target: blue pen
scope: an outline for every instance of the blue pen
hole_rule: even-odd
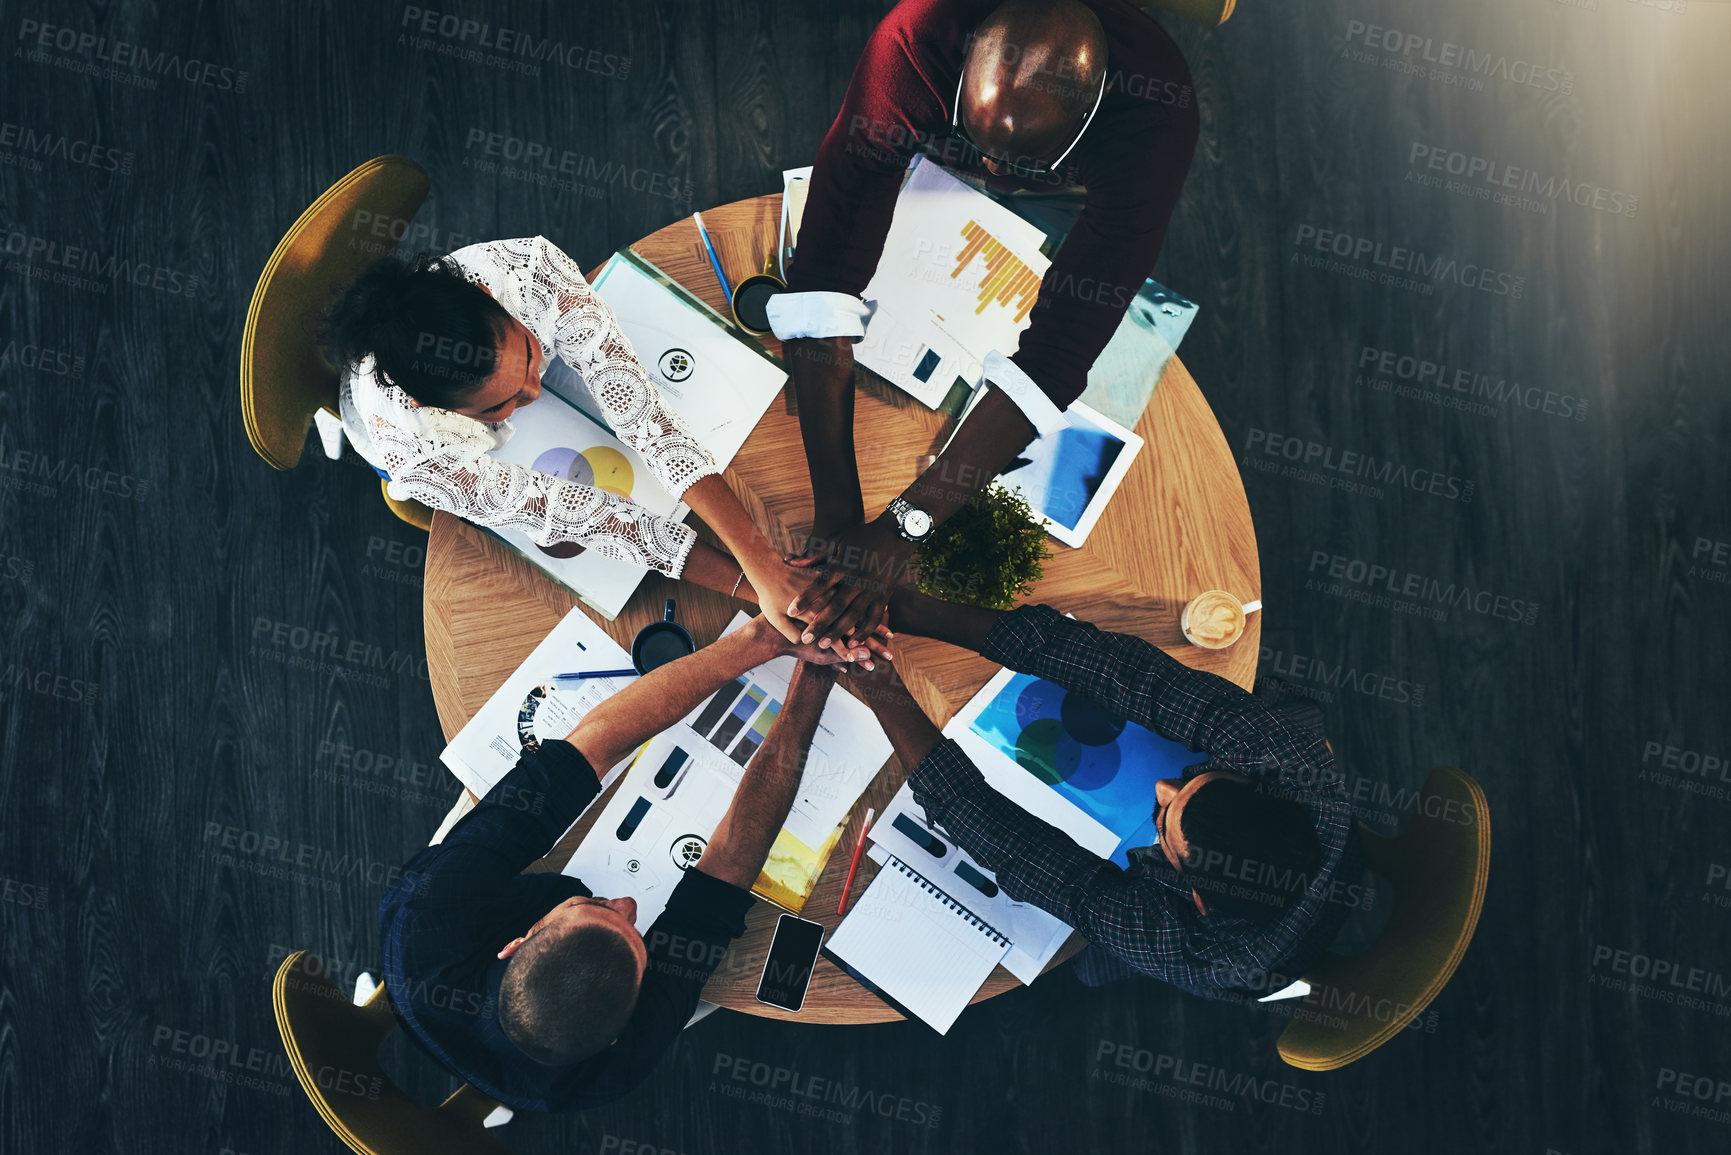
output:
[[[724,296],[731,307],[732,291],[723,271],[699,212],[694,212],[693,216],[713,267],[724,292]]]
[[[613,677],[636,676],[637,672],[633,667],[622,669],[601,670],[563,673],[554,675],[553,682],[565,682],[578,681],[598,677]]]

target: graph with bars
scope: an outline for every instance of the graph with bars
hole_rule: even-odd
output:
[[[701,709],[692,726],[702,736],[741,766],[747,765],[751,757],[763,743],[781,708],[779,701],[744,676],[720,689]]]
[[[983,314],[988,305],[994,304],[1014,310],[1014,320],[1019,324],[1025,319],[1036,301],[1041,278],[1030,269],[975,220],[969,220],[961,231],[966,243],[959,255],[951,279],[957,279],[977,254],[984,259],[985,273],[978,287],[976,315]]]

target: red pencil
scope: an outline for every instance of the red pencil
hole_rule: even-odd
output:
[[[873,820],[875,813],[874,808],[868,808],[859,833],[856,839],[856,845],[851,857],[850,866],[844,884],[837,911],[838,915],[845,913],[845,909],[852,883],[853,883],[864,845],[867,832]]]

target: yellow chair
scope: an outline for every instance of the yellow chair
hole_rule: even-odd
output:
[[[1146,11],[1155,10],[1168,11],[1206,27],[1212,27],[1224,23],[1235,9],[1235,0],[1131,0],[1134,5]]]
[[[382,495],[388,507],[402,520],[426,532],[431,532],[433,509],[413,499],[400,501],[389,494],[387,482],[381,478],[380,485]]]
[[[424,200],[431,183],[427,173],[411,159],[387,154],[364,163],[337,182],[303,212],[271,254],[253,293],[244,329],[240,368],[242,410],[249,439],[262,458],[281,471],[298,464],[316,411],[323,409],[336,416],[339,376],[317,348],[313,334],[335,294],[354,280],[365,265],[397,248],[392,234],[400,235]],[[401,519],[429,529],[433,511],[417,502],[396,502],[387,496],[387,503]]]
[[[1303,979],[1313,987],[1309,1005],[1319,1013],[1314,1019],[1294,1019],[1280,1035],[1279,1056],[1291,1066],[1314,1071],[1333,1070],[1365,1056],[1409,1026],[1441,991],[1462,959],[1476,928],[1487,888],[1491,830],[1485,795],[1475,779],[1450,767],[1438,767],[1427,777],[1414,815],[1400,835],[1386,838],[1359,824],[1367,869],[1388,881],[1396,892],[1392,914],[1375,943],[1352,957],[1330,953]]]
[[[501,1105],[465,1083],[436,1109],[414,1102],[394,1084],[378,1063],[378,1049],[397,1026],[382,985],[363,1004],[357,1005],[326,975],[310,963],[310,952],[298,951],[284,960],[273,981],[273,1004],[278,1027],[299,1082],[327,1124],[354,1151],[366,1155],[511,1155],[510,1149],[490,1136],[483,1121]]]

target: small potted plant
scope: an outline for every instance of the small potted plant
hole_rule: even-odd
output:
[[[1051,557],[1043,518],[1038,519],[1019,492],[1006,486],[988,486],[935,530],[918,551],[916,583],[919,591],[945,600],[997,609],[1010,609],[1043,574],[1043,562]]]

